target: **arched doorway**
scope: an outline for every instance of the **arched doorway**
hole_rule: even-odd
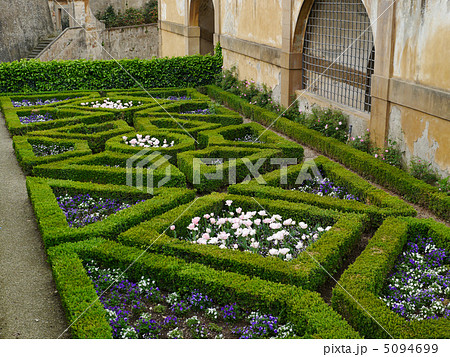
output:
[[[371,112],[370,90],[375,58],[374,41],[369,18],[364,5],[361,0],[314,0],[309,3],[300,15],[293,41],[293,50],[302,53],[302,71],[301,88],[311,93],[364,112]]]
[[[189,26],[194,27],[199,27],[199,53],[203,55],[210,53],[213,54],[214,52],[214,40],[215,22],[214,5],[212,0],[192,0],[190,10],[190,21]]]

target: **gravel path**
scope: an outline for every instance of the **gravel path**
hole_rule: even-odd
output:
[[[12,142],[4,122],[3,116],[0,112],[0,240],[0,337],[9,339],[16,338],[57,338],[67,327],[67,322],[52,276],[50,267],[46,260],[46,255],[27,193],[25,183],[25,178],[15,158]]]

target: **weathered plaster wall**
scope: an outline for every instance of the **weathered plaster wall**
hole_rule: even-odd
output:
[[[158,55],[159,41],[158,29],[156,24],[145,25],[115,28],[107,29],[100,32],[91,32],[87,33],[83,28],[74,28],[68,29],[61,34],[58,38],[47,50],[43,52],[39,58],[41,61],[87,59],[101,60],[143,58],[151,58]],[[93,33],[98,37],[92,38]],[[103,44],[103,49],[99,45]]]
[[[221,34],[278,48],[282,47],[282,27],[281,23],[282,9],[282,0],[264,0],[264,4],[262,7],[258,0],[220,0],[221,12]]]
[[[450,50],[450,2],[446,0],[413,0],[397,2],[395,15],[396,29],[395,35],[393,76],[399,78],[434,87],[450,90],[450,68],[449,64]]]
[[[436,168],[441,175],[446,176],[450,175],[450,162],[449,158],[450,148],[450,122],[403,106],[397,105],[392,105],[389,120],[389,138],[396,141],[404,153],[404,157],[408,163],[414,155],[433,163],[433,167]]]
[[[156,24],[151,24],[147,25],[135,26],[108,29],[102,32],[104,47],[109,54],[103,54],[104,59],[111,59],[111,56],[116,59],[133,58],[151,58],[158,55],[159,41],[158,29]]]
[[[181,24],[185,23],[186,14],[185,13],[187,9],[186,0],[160,0],[160,20],[173,22]]]
[[[0,62],[4,62],[13,61],[25,57],[33,49],[40,39],[48,36],[54,31],[47,0],[13,0],[15,1],[0,0]]]

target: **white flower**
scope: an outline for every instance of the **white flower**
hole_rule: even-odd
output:
[[[282,224],[277,222],[272,222],[274,223],[270,223],[269,227],[272,229],[278,229],[282,227]]]
[[[175,225],[171,225],[173,226],[170,226],[170,230],[173,230],[171,231],[175,230],[176,226],[175,228]]]
[[[303,248],[303,242],[301,241],[299,241],[297,245],[294,247],[299,250]]]
[[[203,217],[203,218],[208,219],[211,217],[209,214],[205,214]]]
[[[258,242],[253,242],[250,246],[253,248],[257,249],[258,248],[259,248],[260,243]]]
[[[203,238],[199,238],[197,241],[198,244],[206,245],[208,241],[208,240]]]
[[[319,227],[316,229],[320,232],[323,232],[325,230],[321,227]]]
[[[333,227],[329,226],[328,226],[324,229],[327,231],[331,229]]]
[[[233,247],[234,249],[238,249],[238,244],[234,244]]]
[[[207,228],[206,231],[206,233],[209,233],[207,234],[211,233],[211,229]]]
[[[283,248],[279,249],[279,254],[286,255],[288,252],[289,254],[290,249],[288,248]]]
[[[218,247],[221,249],[227,249],[226,245],[224,244],[223,244]]]
[[[239,206],[236,210],[236,211],[239,215],[242,211],[242,208],[240,207]]]
[[[211,224],[215,224],[216,223],[216,219],[215,218],[211,218],[210,220]]]
[[[287,226],[292,224],[293,220],[290,218],[286,220],[282,223],[284,224],[282,225]]]
[[[279,254],[279,251],[276,249],[273,248],[269,250],[269,254],[275,256]]]
[[[286,254],[286,260],[291,260],[292,258],[292,254]]]
[[[202,240],[203,239],[207,240],[210,239],[210,235],[208,233],[204,233],[202,236]]]
[[[231,205],[233,201],[231,200],[226,200],[226,203],[224,203],[228,206],[232,206]]]
[[[256,219],[254,222],[255,225],[259,226],[261,223],[261,219]]]
[[[267,214],[265,210],[262,210],[257,213],[261,216],[267,216]]]
[[[308,225],[306,223],[302,222],[300,222],[299,225],[302,229],[304,229],[308,228]]]

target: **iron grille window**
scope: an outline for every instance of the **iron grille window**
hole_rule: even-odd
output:
[[[363,111],[370,112],[371,106],[370,88],[374,65],[374,49],[373,36],[370,26],[370,21],[364,6],[360,0],[315,0],[308,19],[304,40],[303,57],[303,68],[302,87],[308,91],[326,98]]]

